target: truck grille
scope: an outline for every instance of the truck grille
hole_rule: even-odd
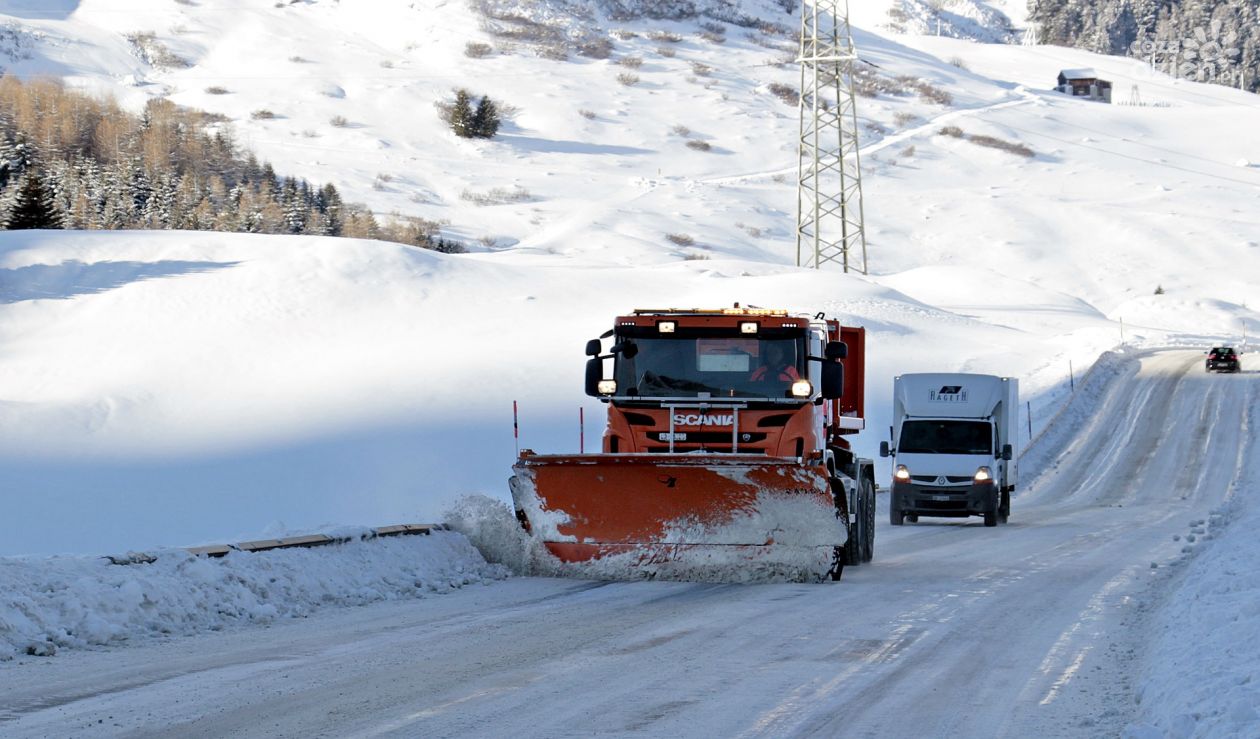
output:
[[[729,431],[681,432],[677,434],[685,434],[685,439],[676,441],[676,445],[681,444],[730,444],[733,434]],[[764,442],[767,437],[767,433],[747,432],[740,431],[738,435],[739,443],[743,444]],[[648,432],[648,438],[655,441],[668,442],[669,438],[669,431],[658,432]]]
[[[674,447],[673,453],[677,454],[702,451],[717,454],[726,453],[730,453],[729,444],[726,449],[720,448],[707,447],[703,449],[699,446],[692,444],[680,443],[676,443]],[[755,448],[746,449],[741,445],[737,453],[744,454],[766,454],[768,450]],[[657,453],[666,454],[671,452],[668,446],[650,446],[645,449],[649,453]]]

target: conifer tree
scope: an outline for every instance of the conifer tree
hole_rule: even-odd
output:
[[[333,184],[329,183],[320,190],[316,198],[316,207],[323,219],[323,235],[332,236],[341,236],[343,229],[343,203],[339,193]]]
[[[471,121],[472,136],[480,138],[492,138],[496,135],[501,123],[498,112],[497,107],[488,97],[483,96],[480,100]]]
[[[449,115],[449,123],[453,132],[458,136],[464,138],[470,138],[477,135],[473,126],[473,114],[470,96],[467,90],[459,88],[456,92],[456,98]]]
[[[41,229],[61,229],[62,218],[52,202],[52,195],[44,185],[37,173],[31,171],[23,179],[14,198],[12,210],[9,215],[7,226],[8,230]]]

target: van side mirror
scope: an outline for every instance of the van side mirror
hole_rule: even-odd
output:
[[[603,361],[597,358],[593,357],[587,361],[585,375],[585,391],[588,396],[595,397],[600,397],[598,386],[603,379]]]
[[[844,387],[844,366],[836,361],[824,361],[821,365],[821,398],[829,400],[842,398]]]
[[[592,339],[587,342],[585,350],[585,355],[592,357],[599,355],[601,351],[602,347],[601,343],[599,339]]]
[[[824,355],[826,359],[834,361],[837,360],[842,360],[847,358],[847,344],[840,341],[828,341],[824,348]]]
[[[890,446],[888,441],[881,441],[879,451],[880,456],[885,458],[890,456],[891,454]]]
[[[1010,443],[1003,445],[1002,449],[1001,458],[1005,461],[1009,461],[1013,459],[1013,447]]]

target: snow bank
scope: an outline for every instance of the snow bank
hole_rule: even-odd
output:
[[[1114,351],[1108,351],[1101,354],[1081,379],[1077,388],[1020,455],[1020,466],[1027,474],[1022,486],[1025,490],[1033,488],[1036,476],[1057,467],[1059,457],[1084,426],[1098,416],[1100,406],[1114,382],[1120,377],[1133,377],[1140,365],[1135,356]]]
[[[1255,533],[1260,528],[1259,477],[1253,473],[1237,480],[1229,492],[1229,501],[1206,520],[1193,521],[1185,538],[1188,564],[1176,589],[1170,592],[1149,622],[1155,638],[1141,673],[1138,694],[1140,723],[1129,727],[1130,737],[1186,738],[1191,737],[1260,737],[1260,572],[1255,565],[1260,552]],[[1252,460],[1260,456],[1260,439],[1253,434],[1260,417],[1260,407],[1253,401],[1245,414],[1243,436],[1251,440],[1247,453]],[[1211,546],[1194,546],[1206,538]]]
[[[119,566],[97,557],[0,559],[0,660],[20,654],[50,655],[60,648],[114,644],[157,635],[185,634],[307,615],[325,605],[358,605],[377,601],[424,597],[508,576],[503,566],[487,563],[462,534],[436,531],[429,535],[383,539],[310,549],[295,549],[252,554],[234,552],[220,559],[199,558],[179,550],[161,552],[153,563]]]

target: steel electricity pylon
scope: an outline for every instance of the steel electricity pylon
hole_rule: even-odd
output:
[[[857,57],[849,26],[847,0],[805,0],[802,9],[799,62],[801,67],[797,242],[797,265],[818,268],[830,262],[841,265],[844,271],[867,272],[867,263],[857,122],[852,70]]]

